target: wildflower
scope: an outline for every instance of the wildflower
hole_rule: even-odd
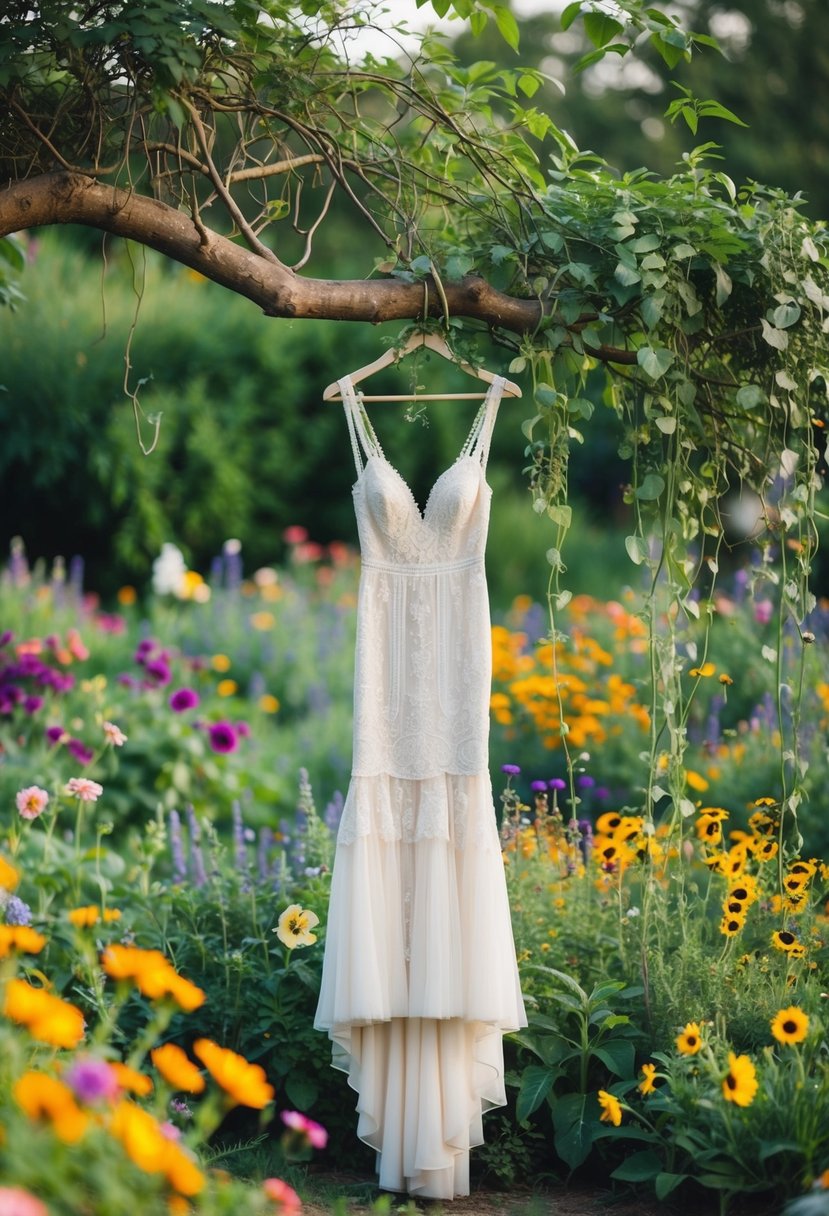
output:
[[[54,725],[46,729],[45,735],[48,742],[54,746],[63,743],[68,742],[69,736],[65,729],[58,725]]]
[[[806,953],[806,947],[799,943],[796,943],[787,950],[787,957],[791,960],[804,958]]]
[[[745,1055],[736,1056],[733,1052],[729,1052],[728,1059],[729,1069],[722,1082],[722,1090],[724,1098],[742,1107],[748,1107],[754,1099],[758,1086],[755,1067],[749,1057]]]
[[[199,706],[200,700],[198,693],[194,690],[188,687],[184,687],[175,691],[170,697],[168,702],[172,710],[177,713],[182,713]]]
[[[719,927],[722,934],[728,937],[736,935],[743,928],[745,921],[745,914],[734,914],[726,912],[722,919]]]
[[[86,1105],[91,1105],[101,1101],[109,1101],[117,1095],[118,1083],[115,1073],[106,1061],[92,1057],[80,1057],[75,1059],[65,1074],[66,1082],[77,1098]]]
[[[503,764],[501,767],[501,771],[507,775],[508,777],[520,775],[521,771],[520,766],[513,764]]]
[[[279,699],[271,694],[264,693],[260,696],[258,702],[259,707],[263,712],[272,714],[278,712],[280,705]]]
[[[250,615],[250,623],[256,630],[263,631],[267,631],[273,629],[276,623],[276,619],[273,613],[268,611],[258,611]]]
[[[221,697],[229,697],[234,695],[238,690],[238,685],[235,680],[227,678],[222,680],[217,684],[216,689],[217,694]]]
[[[94,757],[94,751],[80,740],[71,737],[66,744],[68,752],[82,765],[86,765],[90,764]]]
[[[151,1059],[157,1070],[173,1089],[194,1094],[201,1093],[205,1088],[205,1080],[197,1066],[191,1061],[183,1049],[172,1043],[166,1043],[151,1051]]]
[[[171,668],[168,661],[163,657],[156,657],[145,664],[145,671],[148,678],[151,682],[153,686],[164,686],[170,683],[172,676]]]
[[[19,873],[17,869],[0,856],[0,889],[10,891],[15,889],[19,881]]]
[[[771,1021],[771,1030],[774,1037],[780,1044],[796,1044],[801,1042],[807,1037],[809,1026],[809,1018],[798,1006],[791,1006],[779,1011]]]
[[[294,1111],[282,1111],[281,1118],[286,1127],[299,1134],[313,1148],[320,1149],[325,1148],[328,1140],[328,1134],[326,1129],[300,1112]]]
[[[648,1062],[643,1065],[641,1069],[643,1079],[638,1086],[639,1091],[644,1095],[651,1093],[655,1090],[656,1064]]]
[[[611,1123],[615,1126],[620,1126],[622,1119],[622,1109],[618,1099],[607,1091],[601,1090],[598,1093],[598,1100],[602,1110],[600,1117],[600,1121],[605,1121]]]
[[[274,1097],[275,1091],[268,1082],[263,1067],[247,1062],[244,1057],[205,1038],[199,1038],[193,1045],[194,1054],[201,1060],[222,1089],[239,1104],[262,1110]]]
[[[5,899],[4,913],[6,924],[10,926],[28,926],[31,921],[31,908],[21,899],[15,895],[8,895]]]
[[[286,1183],[282,1180],[277,1178],[268,1178],[263,1181],[263,1190],[267,1197],[273,1200],[277,1205],[276,1211],[278,1216],[299,1216],[301,1209],[301,1201],[299,1195]]]
[[[116,724],[105,720],[102,727],[106,741],[113,746],[122,746],[127,741],[127,737]]]
[[[12,979],[7,984],[3,1008],[3,1013],[12,1020],[26,1026],[33,1038],[58,1047],[75,1047],[84,1036],[85,1030],[83,1017],[79,1009],[41,988],[36,988],[22,980]]]
[[[88,1117],[77,1104],[71,1089],[57,1078],[34,1071],[28,1071],[19,1078],[13,1088],[14,1097],[20,1107],[30,1119],[49,1122],[60,1140],[71,1145],[81,1139],[88,1125]]]
[[[101,921],[110,922],[120,919],[122,912],[118,909],[104,909],[103,914],[97,905],[87,905],[69,910],[68,915],[69,922],[78,927],[83,928],[93,926]]]
[[[77,777],[69,780],[66,785],[66,792],[76,797],[83,802],[96,802],[103,792],[103,787],[98,783],[90,779],[82,777]]]
[[[729,686],[733,685],[733,679],[725,673],[721,673],[719,677],[719,683],[725,686]]]
[[[677,1050],[682,1054],[687,1055],[693,1055],[698,1053],[702,1046],[702,1040],[699,1024],[690,1021],[675,1041]]]
[[[285,909],[279,918],[277,927],[274,931],[282,943],[290,949],[313,944],[318,938],[310,931],[319,923],[319,919],[315,913],[309,910],[303,910],[300,905],[294,904]]]
[[[110,1065],[119,1089],[128,1092],[134,1093],[140,1096],[145,1096],[152,1092],[153,1082],[151,1077],[119,1061],[114,1061]]]
[[[777,840],[755,838],[750,842],[749,846],[755,858],[762,863],[772,860],[778,853],[779,846]]]
[[[49,1216],[48,1210],[44,1204],[30,1192],[19,1187],[10,1187],[0,1186],[0,1216]]]
[[[599,834],[612,834],[618,828],[622,821],[622,816],[616,812],[604,812],[598,819],[596,823],[596,832]]]
[[[169,996],[187,1012],[191,1012],[204,1003],[205,993],[194,984],[179,975],[161,952],[114,944],[107,947],[102,956],[102,962],[105,972],[116,980],[132,980],[141,992],[151,1000]]]
[[[716,669],[715,664],[709,661],[698,668],[692,668],[689,673],[693,678],[708,678],[713,675]]]
[[[695,826],[698,838],[702,841],[713,844],[719,844],[722,839],[722,831],[721,822],[717,819],[711,818],[706,815],[702,815],[697,821]]]
[[[214,670],[220,673],[225,673],[231,668],[231,660],[227,655],[221,654],[214,654],[211,659],[211,665]]]
[[[693,770],[686,770],[686,782],[691,789],[699,792],[703,792],[709,788],[709,782],[697,772]]]
[[[129,1157],[140,1168],[149,1173],[163,1173],[171,1186],[181,1195],[192,1196],[199,1193],[205,1185],[205,1178],[189,1154],[165,1133],[165,1126],[158,1123],[149,1113],[128,1100],[122,1100],[115,1109],[110,1125],[111,1133],[121,1141]]]
[[[49,793],[36,785],[19,790],[16,796],[16,806],[21,817],[27,820],[33,820],[39,817],[45,809],[49,801]]]
[[[797,940],[794,934],[788,930],[774,931],[771,937],[771,944],[777,949],[786,952],[790,952],[797,944]]]
[[[208,731],[210,746],[215,753],[226,754],[234,751],[238,744],[237,732],[228,721],[220,721],[211,725]]]
[[[33,954],[39,953],[43,949],[47,942],[46,938],[28,925],[16,925],[6,924],[0,926],[0,958],[7,957],[12,951],[16,951]]]

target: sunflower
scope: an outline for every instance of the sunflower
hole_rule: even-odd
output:
[[[656,1064],[648,1062],[642,1066],[641,1070],[643,1078],[638,1087],[639,1091],[644,1095],[651,1093],[656,1089],[655,1081],[656,1073]]]
[[[758,1087],[755,1066],[747,1055],[736,1056],[733,1052],[729,1052],[728,1059],[729,1069],[722,1082],[723,1097],[739,1106],[746,1107],[752,1103]]]
[[[807,1037],[809,1026],[809,1018],[798,1006],[791,1006],[779,1011],[771,1021],[771,1030],[774,1037],[780,1044],[796,1044],[801,1042]]]
[[[601,1089],[598,1093],[598,1100],[602,1110],[600,1117],[600,1121],[605,1121],[611,1123],[615,1126],[620,1126],[622,1119],[622,1108],[617,1097]]]
[[[681,1033],[675,1040],[677,1049],[681,1054],[688,1055],[694,1055],[698,1053],[702,1046],[702,1040],[699,1024],[692,1022],[688,1022]]]
[[[771,943],[775,948],[784,952],[790,952],[797,944],[797,940],[794,934],[788,930],[774,931],[771,937]]]

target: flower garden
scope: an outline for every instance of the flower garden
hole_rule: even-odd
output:
[[[111,611],[84,589],[81,565],[34,571],[17,545],[0,580],[0,1197],[0,1216],[148,1213],[295,1213],[339,1169],[372,1177],[373,1155],[354,1139],[353,1094],[330,1066],[329,1040],[313,1031],[334,839],[349,771],[356,555],[344,545],[319,546],[292,528],[286,566],[245,575],[238,546],[230,541],[205,577],[185,569],[173,549],[158,559],[152,593],[123,587]],[[487,1143],[473,1156],[479,1185],[550,1190],[584,1174],[674,1204],[709,1194],[713,1211],[751,1194],[796,1216],[829,1209],[829,1050],[826,1037],[829,835],[826,818],[829,606],[819,602],[802,629],[781,625],[758,569],[738,570],[681,622],[634,587],[608,602],[576,596],[558,611],[552,632],[546,610],[520,596],[493,623],[492,764],[520,969],[531,1025],[506,1041],[510,1104],[487,1118]],[[673,633],[675,668],[654,670],[654,628]],[[676,682],[679,730],[666,726],[659,699]],[[330,1210],[346,1211],[346,1196],[331,1192]]]

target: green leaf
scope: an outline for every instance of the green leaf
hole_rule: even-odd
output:
[[[641,501],[655,501],[660,497],[665,487],[665,482],[663,477],[655,473],[648,473],[640,485],[635,489],[635,497]]]
[[[633,1044],[629,1040],[614,1038],[592,1049],[592,1054],[602,1061],[613,1074],[624,1079],[630,1078],[633,1074],[635,1053]]]
[[[667,1197],[676,1187],[689,1177],[689,1175],[681,1173],[660,1172],[656,1177],[654,1183],[656,1198],[661,1201]]]
[[[554,1084],[560,1073],[543,1065],[530,1065],[523,1070],[516,1105],[516,1118],[519,1123],[524,1121],[541,1105],[551,1092]]]
[[[762,335],[765,342],[774,348],[781,351],[787,349],[789,342],[789,335],[785,330],[777,328],[769,324],[765,318],[761,318]]]
[[[568,1094],[553,1104],[553,1123],[556,1132],[554,1142],[557,1153],[571,1168],[575,1168],[587,1158],[591,1149],[593,1125],[586,1118],[587,1094]]]
[[[621,1181],[638,1182],[654,1180],[661,1172],[662,1166],[661,1160],[653,1150],[647,1149],[633,1154],[629,1157],[611,1173],[611,1177]]]
[[[310,1079],[304,1071],[291,1071],[285,1079],[284,1084],[285,1092],[291,1103],[296,1109],[307,1110],[316,1102],[319,1096],[318,1086]]]
[[[638,535],[630,535],[625,538],[625,546],[629,557],[634,564],[639,565],[646,561],[649,557],[649,551],[648,546],[644,538]]]
[[[641,281],[641,276],[638,271],[628,264],[620,260],[614,271],[614,275],[619,282],[624,286],[631,286]]]
[[[581,12],[582,8],[581,0],[573,0],[563,11],[560,18],[560,26],[561,30],[566,31]]]
[[[497,27],[503,38],[512,49],[517,52],[519,45],[520,33],[517,21],[513,13],[506,7],[499,6],[494,9],[494,13]]]
[[[786,301],[778,306],[773,313],[773,321],[775,326],[781,329],[787,328],[799,320],[801,314],[801,310],[798,304],[794,301]]]
[[[465,254],[452,254],[447,259],[445,266],[445,272],[446,276],[449,281],[459,281],[475,267],[475,258]]]
[[[664,375],[674,361],[674,355],[670,350],[663,348],[640,347],[637,353],[637,363],[650,378],[655,380]]]
[[[714,267],[716,282],[716,303],[720,307],[730,295],[732,291],[732,280],[721,264],[716,263]]]
[[[597,12],[589,12],[584,15],[584,26],[586,34],[595,47],[603,48],[619,34],[623,32],[624,26],[611,16]]]
[[[517,82],[517,86],[526,97],[531,98],[537,91],[541,84],[540,76],[528,72],[519,76]]]
[[[662,416],[654,419],[656,425],[661,432],[667,435],[675,433],[677,425],[677,421],[674,417],[668,416]]]
[[[626,247],[634,253],[645,253],[650,252],[659,248],[662,242],[660,236],[655,233],[647,233],[629,243]]]

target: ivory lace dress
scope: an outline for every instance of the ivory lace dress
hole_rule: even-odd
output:
[[[499,377],[488,391],[460,457],[437,479],[422,514],[409,487],[384,455],[362,403],[349,379],[339,381],[358,474],[353,490],[362,557],[355,673],[353,771],[340,825],[333,873],[321,991],[315,1024],[333,1039],[333,1066],[345,1070],[358,1096],[358,1135],[377,1151],[380,1187],[443,1199],[469,1194],[469,1149],[483,1141],[482,1112],[505,1102],[502,1034],[525,1025],[488,764],[491,634],[484,561],[491,491],[485,480],[486,459],[503,384]]]

